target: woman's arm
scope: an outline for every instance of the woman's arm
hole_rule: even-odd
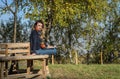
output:
[[[37,36],[34,30],[31,35],[32,45],[32,50],[33,52],[31,53],[36,53],[35,49],[36,51],[36,48]]]

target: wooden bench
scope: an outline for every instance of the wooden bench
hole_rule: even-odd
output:
[[[48,59],[48,55],[30,55],[30,43],[0,43],[0,79],[8,78],[8,63],[9,61],[18,60],[16,61],[23,60],[27,60],[27,64],[26,62],[27,66],[27,70],[26,68],[27,74],[30,74],[31,65],[30,61],[31,63],[31,60],[41,60],[42,62],[42,75],[44,79],[46,78],[46,63],[47,65],[46,60]],[[22,54],[20,55],[10,56],[12,55],[10,54]],[[4,71],[5,69],[5,73],[4,75]],[[4,66],[5,64],[5,68]]]

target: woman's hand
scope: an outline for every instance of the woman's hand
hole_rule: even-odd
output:
[[[47,48],[55,48],[55,46],[52,46],[48,45]]]
[[[40,46],[42,48],[46,48],[46,45],[43,43],[41,43]]]

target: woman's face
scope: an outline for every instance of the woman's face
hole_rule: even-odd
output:
[[[36,28],[35,26],[35,30],[39,31],[42,30],[42,23],[37,23]]]

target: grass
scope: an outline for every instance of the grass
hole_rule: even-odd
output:
[[[82,65],[84,64],[77,65],[67,64],[63,65],[61,64],[58,64],[54,65],[49,65],[51,76],[51,78],[49,79],[120,79],[120,65],[118,64],[114,64],[98,65]]]
[[[77,65],[69,64],[57,64],[53,65],[49,64],[50,74],[51,74],[51,78],[48,79],[120,79],[120,64],[102,64],[104,65],[96,64],[92,64],[88,65],[82,64]],[[34,66],[35,69],[39,69],[41,66],[39,66],[37,61],[35,61]],[[25,67],[26,62],[22,61],[24,62],[19,63],[23,65],[21,66],[20,66],[23,70]]]

